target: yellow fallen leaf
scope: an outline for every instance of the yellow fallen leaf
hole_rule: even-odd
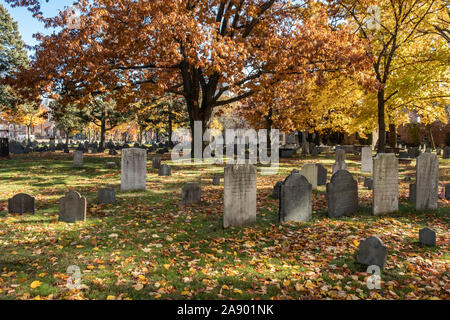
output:
[[[30,287],[34,289],[42,285],[42,282],[38,281],[33,281],[30,285]]]
[[[355,240],[353,240],[353,244],[357,247],[359,247],[360,243],[359,241]]]
[[[95,266],[91,265],[90,265],[86,267],[88,268],[86,269],[91,270],[95,268]]]
[[[108,295],[106,299],[107,300],[114,300],[115,298],[116,297],[112,295]]]
[[[143,285],[142,283],[138,283],[135,287],[135,290],[138,291],[142,290],[144,286]]]

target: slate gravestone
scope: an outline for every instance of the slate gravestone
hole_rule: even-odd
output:
[[[437,156],[441,156],[442,152],[442,149],[439,147],[437,147],[436,150],[436,154]]]
[[[59,204],[59,221],[68,222],[70,223],[78,221],[85,221],[86,217],[86,204],[87,206],[86,198],[81,196],[79,192],[73,191],[69,191],[66,196],[61,198]]]
[[[194,182],[188,182],[183,186],[182,191],[182,198],[181,203],[184,205],[196,204],[201,202],[201,188],[198,183]]]
[[[35,198],[30,196],[30,195],[24,193],[20,193],[20,194],[15,195],[11,198],[8,201],[8,212],[14,214],[35,213]]]
[[[326,185],[327,177],[327,169],[320,164],[316,164],[317,170],[317,185],[321,186],[322,185]]]
[[[336,173],[339,170],[347,170],[347,165],[345,161],[346,156],[345,155],[345,150],[341,149],[337,149],[336,151],[336,155],[335,162],[333,165],[332,170],[332,174]]]
[[[373,169],[372,149],[371,147],[362,147],[361,156],[361,172],[367,172],[372,173]]]
[[[110,148],[108,152],[109,155],[113,156],[118,154],[116,150],[114,148]]]
[[[360,242],[359,251],[357,257],[357,262],[368,266],[375,265],[379,266],[381,270],[384,269],[386,263],[388,250],[387,248],[379,238],[375,236],[372,236]]]
[[[231,227],[229,226],[239,227],[252,224],[256,221],[256,191],[257,169],[256,167],[250,164],[239,164],[237,165],[226,165],[224,169],[224,209],[223,224],[224,228]]]
[[[357,181],[353,179],[352,175],[348,171],[344,170],[338,170],[332,177],[326,188],[327,193],[328,209],[328,217],[338,217],[346,214],[355,213],[358,209],[358,186]]]
[[[158,174],[160,176],[171,176],[172,174],[172,172],[171,167],[166,164],[162,164],[159,169]]]
[[[372,190],[373,188],[373,179],[371,178],[365,177],[364,180],[363,186],[368,188],[368,190]]]
[[[409,202],[415,205],[416,189],[416,185],[415,183],[411,183],[410,185],[409,183]]]
[[[435,246],[436,244],[436,232],[433,230],[427,227],[426,227],[419,230],[419,242],[426,245]]]
[[[9,143],[9,152],[13,154],[24,154],[25,150],[24,146],[22,146],[19,142],[12,140]]]
[[[78,168],[83,167],[83,152],[79,151],[75,151],[74,153],[73,160],[73,166],[74,168]]]
[[[283,182],[282,181],[278,181],[274,186],[273,189],[273,193],[272,197],[275,199],[279,199],[280,197],[281,190],[281,186]]]
[[[415,210],[434,210],[438,208],[438,186],[439,164],[438,157],[432,153],[424,153],[417,158],[416,167],[416,182],[415,205]]]
[[[281,186],[281,190],[279,204],[279,220],[285,222],[294,221],[292,222],[309,221],[312,217],[312,186],[304,176],[299,173],[291,173],[284,181]]]
[[[398,160],[394,153],[380,153],[374,158],[373,183],[373,214],[378,215],[386,213],[394,212],[398,210]]]
[[[218,175],[214,175],[212,180],[212,184],[215,185],[215,186],[220,185],[220,176]]]
[[[450,200],[450,184],[445,184],[445,199]]]
[[[115,190],[112,188],[103,188],[98,190],[98,203],[101,204],[110,204],[115,203],[116,198],[115,197]]]
[[[115,162],[109,162],[105,163],[105,168],[108,169],[114,169],[118,167],[117,163]]]
[[[147,168],[146,170],[147,155],[146,151],[141,149],[135,148],[126,148],[122,150],[121,173],[121,190],[125,191],[134,190],[145,190],[146,186],[146,180]]]
[[[443,159],[450,159],[450,146],[445,146],[447,147],[444,147],[443,155]]]
[[[161,158],[159,157],[154,157],[152,160],[152,168],[155,169],[159,169],[161,165]]]

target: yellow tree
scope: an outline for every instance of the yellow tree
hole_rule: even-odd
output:
[[[15,106],[13,111],[7,111],[7,110],[2,113],[2,118],[8,122],[15,124],[22,125],[26,126],[27,130],[27,140],[30,141],[31,129],[35,126],[39,125],[45,121],[44,116],[46,112],[43,106],[33,102],[26,102]]]

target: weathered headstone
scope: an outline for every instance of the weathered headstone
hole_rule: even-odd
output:
[[[105,164],[105,168],[108,169],[114,169],[118,167],[116,166],[118,166],[116,162],[108,162],[106,163]]]
[[[372,190],[373,188],[373,179],[368,177],[365,177],[364,180],[363,186],[368,188],[368,190]]]
[[[445,146],[447,147],[444,147],[443,155],[443,159],[450,159],[450,146]]]
[[[363,172],[367,172],[372,173],[373,169],[372,149],[371,147],[362,147],[361,152],[361,171]]]
[[[433,230],[427,227],[426,227],[419,230],[419,242],[426,245],[435,246],[436,244],[436,232]]]
[[[439,165],[439,161],[436,155],[432,153],[424,153],[417,158],[416,167],[416,177],[415,210],[434,210],[438,208],[438,185]]]
[[[98,203],[101,204],[110,204],[115,203],[115,190],[112,188],[103,188],[98,190]]]
[[[35,198],[30,196],[30,195],[24,193],[20,193],[20,194],[15,195],[11,198],[8,201],[8,212],[10,213],[17,214],[30,213],[34,214],[35,212]]]
[[[285,222],[292,221],[296,222],[303,221],[309,221],[312,217],[312,186],[304,176],[299,173],[291,173],[284,181],[281,187],[279,206],[279,220]]]
[[[201,188],[198,183],[194,182],[188,182],[183,186],[182,191],[182,199],[181,201],[183,205],[195,204],[201,202]]]
[[[375,236],[372,236],[360,242],[359,251],[357,257],[357,262],[368,266],[375,265],[379,266],[382,269],[384,269],[386,263],[388,250],[387,248],[379,238]]]
[[[224,228],[232,226],[238,227],[253,224],[256,219],[256,188],[257,170],[255,166],[248,164],[243,164],[239,165],[227,165],[224,170],[224,214],[223,218]]]
[[[155,169],[159,169],[161,165],[161,158],[159,157],[154,157],[152,160],[152,168]]]
[[[59,204],[59,221],[70,222],[85,221],[86,217],[86,204],[87,206],[86,198],[81,196],[78,192],[74,191],[69,191],[66,196],[61,198]]]
[[[146,175],[147,171],[146,167],[147,155],[145,150],[136,148],[126,148],[122,150],[121,173],[121,190],[125,191],[134,190],[145,190],[146,186]]]
[[[214,175],[212,180],[212,184],[216,186],[221,184],[220,183],[221,177],[218,175]]]
[[[83,167],[83,152],[79,151],[75,151],[74,153],[73,160],[73,167],[77,168],[82,167]]]
[[[273,189],[273,193],[272,197],[275,199],[279,199],[280,197],[281,190],[281,186],[283,182],[282,181],[278,181],[274,186]]]
[[[436,154],[437,156],[441,156],[442,152],[442,149],[439,147],[437,147],[436,150]]]
[[[339,170],[347,170],[347,165],[345,161],[345,150],[341,149],[337,149],[336,152],[336,158],[332,168],[332,174],[336,173]]]
[[[162,164],[159,169],[158,174],[160,176],[171,176],[172,172],[171,167],[166,164]]]
[[[450,200],[450,184],[445,184],[445,199]]]
[[[317,185],[321,186],[322,185],[326,185],[327,181],[327,169],[320,164],[316,164],[317,170]]]
[[[415,204],[416,192],[416,183],[412,183],[410,184],[409,185],[409,202],[413,204]]]
[[[300,171],[300,175],[301,173],[308,181],[312,185],[312,189],[317,189],[318,171],[316,164],[308,163],[304,163]]]
[[[327,193],[328,209],[328,216],[333,217],[338,217],[347,214],[355,212],[358,210],[358,186],[357,181],[353,179],[352,175],[348,171],[344,170],[340,170],[331,177],[330,183],[327,184],[326,189]]]
[[[378,215],[386,213],[394,212],[398,210],[398,160],[393,153],[385,154],[387,153],[380,153],[374,158],[373,173],[373,214]]]

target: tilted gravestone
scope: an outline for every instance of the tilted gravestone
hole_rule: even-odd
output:
[[[161,165],[161,158],[159,157],[154,157],[152,160],[152,168],[155,169],[159,169]]]
[[[110,204],[115,203],[116,198],[115,195],[115,190],[112,188],[103,188],[98,190],[98,203],[101,204]]]
[[[355,213],[358,209],[358,186],[357,181],[353,179],[352,175],[348,171],[344,170],[338,170],[332,177],[326,188],[327,193],[328,209],[328,216],[333,217],[338,217],[346,214]]]
[[[345,150],[341,149],[337,149],[336,151],[336,155],[335,162],[333,165],[332,170],[332,174],[336,173],[339,170],[347,170],[347,165],[345,161],[346,156],[345,155]]]
[[[368,147],[362,147],[361,156],[361,172],[367,172],[372,173],[373,169],[372,149],[370,146]]]
[[[73,166],[74,168],[78,168],[83,167],[83,152],[79,151],[75,151],[74,153],[73,160]]]
[[[375,265],[379,266],[382,269],[384,269],[386,263],[388,250],[387,248],[379,238],[375,236],[372,236],[360,242],[358,255],[357,256],[357,262],[368,266]]]
[[[183,186],[182,191],[182,198],[181,202],[183,205],[196,204],[201,202],[201,188],[198,183],[194,182],[188,182]]]
[[[73,191],[69,191],[65,196],[60,199],[59,206],[59,221],[67,222],[72,223],[78,221],[86,221],[86,209],[87,203],[86,198],[81,196],[79,192]]]
[[[424,153],[417,158],[416,167],[415,210],[434,210],[438,208],[438,186],[439,164],[438,157],[432,153]]]
[[[273,189],[273,193],[272,197],[275,199],[279,199],[280,197],[281,190],[281,186],[283,182],[282,181],[278,181],[274,186]]]
[[[373,183],[373,214],[378,215],[386,213],[394,212],[398,210],[398,160],[393,153],[385,154],[387,153],[380,153],[374,158]]]
[[[279,220],[285,222],[294,221],[292,222],[309,221],[312,217],[312,186],[304,176],[299,173],[291,173],[284,181],[281,186],[281,190],[279,204]]]
[[[30,195],[24,193],[20,193],[20,194],[15,195],[11,198],[8,201],[8,212],[10,213],[17,214],[30,213],[34,214],[35,212],[35,198],[30,196]]]
[[[166,164],[162,164],[159,169],[158,174],[160,176],[171,176],[172,174],[172,172],[171,167]]]
[[[146,168],[147,154],[145,150],[136,148],[126,148],[122,150],[121,173],[121,190],[125,191],[134,190],[145,190],[146,186],[146,178],[147,170]]]
[[[426,227],[419,230],[419,242],[426,245],[435,246],[436,244],[436,232],[433,230],[427,227]]]
[[[237,165],[226,165],[224,169],[224,209],[223,224],[224,228],[232,226],[239,227],[252,224],[256,221],[256,191],[257,169],[255,166],[248,164],[241,164]]]

